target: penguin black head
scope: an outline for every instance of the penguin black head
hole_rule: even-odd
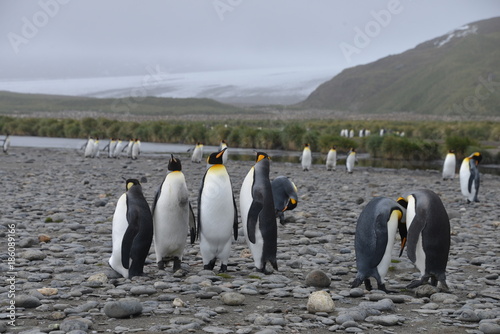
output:
[[[400,235],[401,239],[401,247],[399,255],[399,258],[402,254],[407,240],[407,229],[406,222],[402,220],[403,214],[402,212],[400,219],[398,223],[398,231]],[[405,209],[407,209],[408,203],[407,199],[403,198],[404,197],[400,197],[396,200],[398,204]]]
[[[225,148],[218,152],[211,153],[207,159],[207,163],[210,164],[223,164],[223,155],[227,148]]]
[[[182,170],[181,161],[173,156],[173,154],[171,154],[171,157],[168,164],[168,167],[167,167],[169,171],[180,171]]]
[[[470,158],[474,160],[475,160],[476,164],[476,165],[480,163],[482,159],[482,156],[480,152],[474,152],[474,153],[470,155]]]
[[[268,158],[266,159],[270,159],[270,158],[266,153],[262,152],[257,152],[256,158],[256,162],[258,162],[262,160]]]
[[[451,149],[447,152],[451,153],[455,153],[455,150]]]
[[[140,182],[136,179],[127,179],[126,182],[126,189],[127,191],[132,187],[136,185],[139,185],[140,187]]]
[[[305,143],[304,146],[305,148],[310,146],[309,143]]]

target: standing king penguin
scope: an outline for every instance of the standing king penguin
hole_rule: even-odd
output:
[[[304,171],[309,171],[311,167],[312,163],[312,154],[310,149],[310,145],[306,143],[305,145],[304,143],[304,148],[302,153],[301,160],[302,167]]]
[[[3,149],[4,154],[8,154],[8,150],[10,146],[10,135],[8,134],[6,134],[5,138],[4,138],[2,147]]]
[[[478,198],[478,194],[480,183],[480,176],[479,171],[477,167],[482,159],[482,155],[478,152],[475,152],[468,157],[464,158],[461,165],[459,174],[460,176],[460,182],[461,190],[462,194],[466,197],[467,203],[474,202],[479,202]]]
[[[284,212],[288,210],[293,210],[297,206],[298,202],[297,188],[291,180],[285,176],[277,176],[271,183],[272,191],[276,217],[280,218],[280,223],[284,226],[285,222]]]
[[[352,173],[353,171],[356,160],[356,152],[354,148],[350,148],[352,149],[348,152],[346,160],[346,169],[348,173]]]
[[[443,180],[448,179],[452,179],[455,177],[456,163],[456,157],[454,151],[455,150],[449,150],[449,151],[446,156],[444,161],[442,175]]]
[[[437,286],[437,282],[441,282],[441,288],[445,291],[449,291],[446,281],[446,277],[445,273],[449,254],[450,244],[450,227],[449,218],[442,202],[438,195],[431,191],[426,189],[412,191],[398,199],[398,203],[406,208],[406,221],[408,233],[407,240],[407,254],[410,260],[414,263],[421,274],[421,279],[413,281],[406,287],[411,288],[415,288],[431,280],[431,285]]]
[[[355,279],[352,283],[352,288],[358,287],[364,282],[366,289],[371,291],[370,277],[374,277],[377,281],[378,289],[387,292],[384,282],[385,276],[391,263],[391,255],[397,230],[401,237],[401,251],[406,241],[407,232],[406,225],[402,221],[404,210],[397,202],[391,199],[383,197],[375,197],[368,203],[359,216],[356,227],[355,238],[355,242],[356,264],[358,272]]]
[[[169,171],[157,192],[153,203],[152,210],[154,230],[154,245],[158,267],[161,271],[169,261],[173,260],[173,270],[176,271],[181,268],[181,262],[186,243],[187,236],[189,231],[191,244],[193,244],[196,236],[195,229],[195,221],[194,214],[189,199],[189,195],[180,160],[171,155],[167,169]]]
[[[200,240],[200,249],[204,265],[204,269],[213,270],[217,259],[221,260],[220,272],[226,272],[232,241],[232,233],[236,241],[238,234],[238,218],[236,204],[229,175],[223,163],[223,156],[226,151],[226,147],[222,151],[213,153],[207,159],[208,167],[206,172],[203,177],[199,193],[198,202],[198,233]]]
[[[143,267],[151,245],[153,237],[153,222],[151,212],[148,204],[143,194],[141,185],[137,179],[128,179],[126,182],[126,192],[119,199],[117,203],[113,218],[112,229],[112,254],[109,260],[109,265],[117,272],[126,278],[143,275]]]
[[[271,272],[266,271],[266,265],[268,261],[276,271],[278,270],[276,258],[277,250],[277,227],[275,210],[272,187],[269,179],[270,165],[268,154],[261,152],[257,152],[256,164],[250,169],[242,184],[240,195],[240,209],[244,233],[253,257],[255,266],[258,271],[268,274]]]
[[[199,142],[197,142],[192,154],[191,161],[194,163],[200,163],[202,159],[203,153],[203,147],[204,147],[203,143]]]
[[[336,147],[334,146],[332,146],[327,155],[326,163],[326,167],[327,171],[335,170],[336,168],[337,156]]]

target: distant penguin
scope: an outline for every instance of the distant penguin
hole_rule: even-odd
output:
[[[85,146],[84,157],[87,158],[91,158],[93,157],[94,149],[94,139],[91,137],[89,137]]]
[[[99,156],[99,139],[97,136],[93,142],[93,145],[91,157],[94,158],[100,157]]]
[[[291,180],[285,176],[277,176],[271,183],[272,190],[276,216],[280,219],[280,223],[284,226],[285,222],[284,212],[288,210],[293,210],[297,206],[298,202],[297,188]]]
[[[109,260],[109,264],[115,271],[119,273],[125,278],[143,275],[143,269],[153,238],[153,224],[151,212],[148,204],[143,194],[141,185],[137,179],[128,179],[126,182],[126,192],[119,199],[117,203],[113,218],[112,229],[112,254]]]
[[[229,156],[228,147],[226,140],[222,139],[219,146],[219,152],[225,150],[225,153],[223,155],[223,164],[226,165]]]
[[[141,143],[139,139],[135,139],[132,147],[131,158],[132,160],[136,160],[140,154],[141,152]]]
[[[195,221],[194,214],[189,201],[189,193],[187,187],[180,160],[171,155],[167,169],[169,171],[157,192],[153,203],[152,210],[154,230],[154,243],[157,262],[159,269],[164,269],[165,265],[171,260],[173,260],[173,270],[176,271],[180,269],[184,250],[186,245],[186,241],[189,230],[191,244],[193,244],[196,236],[195,229]]]
[[[114,158],[118,157],[126,146],[125,142],[120,139],[118,139],[117,142],[113,155]]]
[[[450,224],[447,212],[439,196],[430,190],[424,189],[410,192],[402,197],[398,199],[398,203],[406,208],[407,240],[407,254],[410,260],[414,263],[421,274],[421,279],[413,281],[406,287],[411,288],[415,288],[431,280],[431,285],[437,286],[437,282],[441,282],[441,288],[445,291],[449,290],[446,281],[446,277],[445,273],[449,254],[450,244]]]
[[[352,173],[353,171],[356,160],[356,152],[354,148],[350,148],[352,149],[348,152],[346,160],[346,169],[348,173]]]
[[[309,171],[311,167],[312,161],[312,154],[310,149],[310,145],[306,143],[305,145],[304,143],[304,148],[302,153],[301,160],[302,169],[305,171]]]
[[[456,158],[455,154],[453,150],[449,150],[449,151],[446,156],[444,161],[442,175],[443,180],[448,179],[452,179],[455,177],[456,163]]]
[[[203,153],[203,147],[204,147],[203,143],[199,142],[197,142],[192,154],[191,161],[194,163],[200,163],[202,159]]]
[[[326,162],[326,168],[328,171],[335,170],[336,168],[337,156],[336,147],[334,146],[332,146],[327,155]]]
[[[258,151],[255,165],[250,170],[246,176],[242,184],[240,194],[240,210],[243,228],[247,243],[251,251],[256,269],[267,274],[271,272],[266,271],[266,265],[268,261],[276,271],[278,268],[276,259],[277,249],[277,227],[275,210],[272,187],[269,179],[270,165],[268,154]]]
[[[226,272],[232,241],[232,236],[236,241],[238,234],[238,215],[231,182],[229,175],[223,163],[223,156],[228,148],[224,148],[222,151],[213,153],[207,158],[208,167],[203,177],[198,198],[198,233],[200,240],[200,249],[204,265],[204,269],[213,270],[217,259],[221,261],[220,272]]]
[[[115,149],[117,144],[117,141],[113,138],[111,138],[109,142],[103,149],[104,150],[108,149],[108,155],[107,153],[108,158],[113,158],[114,156]]]
[[[467,203],[474,202],[479,202],[478,198],[478,194],[480,183],[480,176],[479,171],[477,166],[482,161],[482,156],[479,152],[475,152],[467,157],[463,159],[459,172],[460,178],[461,193],[467,198]]]
[[[3,142],[3,152],[6,154],[8,154],[8,150],[10,146],[10,136],[11,135],[7,134],[4,139]]]
[[[349,132],[349,138],[354,138],[354,131],[352,128]]]
[[[391,257],[397,230],[401,237],[402,246],[401,251],[406,241],[407,231],[406,226],[402,221],[404,210],[397,202],[391,199],[383,197],[375,197],[367,204],[361,213],[357,221],[355,236],[355,242],[356,264],[358,272],[353,282],[351,287],[354,288],[364,283],[367,290],[371,290],[370,277],[374,277],[377,281],[378,289],[384,291],[388,292],[384,283],[385,276],[391,263]]]
[[[126,148],[126,154],[128,158],[132,158],[132,152],[135,140],[134,139],[130,139],[128,143],[125,148]]]

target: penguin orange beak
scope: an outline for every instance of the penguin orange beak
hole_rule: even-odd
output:
[[[400,258],[402,254],[405,246],[406,244],[407,239],[405,236],[403,239],[402,237],[401,243],[401,247],[399,255]]]

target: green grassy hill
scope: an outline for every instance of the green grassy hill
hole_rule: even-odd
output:
[[[411,112],[415,113],[439,115],[500,115],[500,17],[476,22],[468,24],[468,29],[456,29],[452,37],[445,35],[421,44],[414,48],[403,53],[386,57],[375,62],[346,69],[329,81],[319,86],[300,106],[310,108],[344,110],[363,113]]]
[[[229,105],[221,103],[211,99],[189,98],[168,98],[152,97],[136,98],[130,97],[117,99],[111,98],[96,98],[54,95],[12,93],[13,92],[0,91],[0,114],[14,114],[19,113],[28,114],[36,112],[89,111],[102,113],[102,118],[114,114],[122,114],[127,113],[152,116],[169,115],[210,114],[228,114],[245,112],[242,109]]]

